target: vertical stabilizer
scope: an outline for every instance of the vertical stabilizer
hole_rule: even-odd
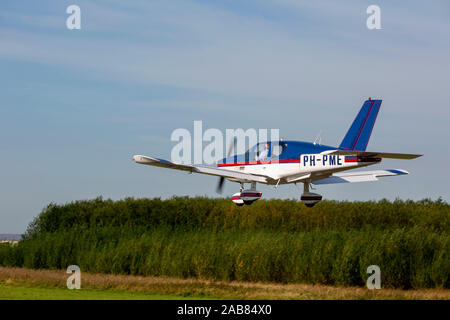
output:
[[[370,99],[365,101],[362,107],[352,124],[344,138],[339,148],[346,150],[352,150],[365,151],[370,138],[371,133],[377,117],[382,101],[383,100],[373,100]]]

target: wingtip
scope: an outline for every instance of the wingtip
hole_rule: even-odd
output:
[[[143,156],[141,155],[134,155],[132,158],[133,161],[137,163],[141,160]]]
[[[409,172],[405,170],[401,169],[389,169],[391,170],[386,170],[397,175],[404,175],[409,174]]]
[[[151,162],[153,159],[149,157],[141,155],[134,155],[132,159],[135,163],[144,164]]]

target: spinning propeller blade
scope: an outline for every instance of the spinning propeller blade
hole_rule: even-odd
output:
[[[223,187],[225,180],[225,178],[224,177],[220,177],[218,183],[216,190],[217,193],[222,193]],[[228,149],[227,158],[230,157],[231,154],[234,148],[235,150],[236,146],[236,141],[237,143],[236,137],[234,137],[233,142],[229,145]]]
[[[219,180],[216,190],[216,192],[220,194],[221,193],[222,193],[223,186],[225,181],[225,178],[224,177],[220,177]]]

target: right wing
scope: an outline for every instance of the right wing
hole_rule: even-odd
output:
[[[397,153],[375,152],[360,151],[352,150],[330,150],[322,152],[322,154],[329,155],[350,155],[362,157],[370,157],[368,158],[375,157],[383,158],[400,159],[414,159],[423,155],[418,154],[409,154]]]
[[[178,164],[167,160],[161,159],[146,156],[138,155],[133,156],[133,161],[137,163],[142,164],[173,169],[191,172],[218,176],[231,179],[236,181],[243,182],[252,182],[267,183],[271,178],[267,176],[244,173],[237,172],[229,170],[210,167],[198,166],[182,164]]]
[[[379,177],[392,176],[409,174],[406,170],[394,169],[384,170],[363,171],[349,172],[339,173],[335,173],[330,176],[326,178],[313,181],[312,183],[316,185],[322,184],[326,184],[347,183],[360,182],[377,181]]]

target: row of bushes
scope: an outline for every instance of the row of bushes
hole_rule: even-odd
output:
[[[258,231],[241,232],[225,231],[217,233],[209,232],[178,231],[163,227],[141,234],[135,234],[133,229],[104,228],[95,230],[75,230],[43,234],[34,239],[22,241],[18,246],[0,246],[0,265],[63,269],[72,264],[79,265],[83,271],[104,273],[185,277],[225,280],[263,281],[285,283],[314,283],[363,286],[368,276],[366,272],[369,265],[378,265],[381,269],[382,287],[409,288],[450,288],[449,272],[450,268],[450,237],[446,234],[427,232],[420,228],[400,229],[389,231],[374,230],[370,231],[315,231],[294,233]]]
[[[225,199],[190,198],[156,199],[128,199],[115,201],[98,199],[79,201],[63,205],[50,204],[30,225],[24,239],[16,246],[0,245],[0,265],[34,268],[50,268],[63,269],[72,264],[77,264],[85,271],[106,273],[204,278],[222,280],[265,281],[283,283],[315,283],[363,286],[367,277],[367,266],[378,265],[381,269],[382,287],[409,288],[449,288],[450,258],[450,206],[441,200],[406,201],[350,202],[325,201],[310,209],[298,202],[277,200],[259,201],[250,206],[239,208]]]
[[[250,206],[238,207],[227,199],[191,198],[174,198],[169,200],[151,199],[137,199],[129,198],[119,201],[105,200],[99,198],[88,201],[78,201],[63,205],[49,204],[30,225],[27,231],[27,238],[38,234],[72,229],[75,225],[87,228],[111,226],[129,226],[147,230],[160,226],[189,231],[207,230],[212,231],[240,231],[263,230],[274,232],[298,232],[318,229],[325,230],[397,229],[418,226],[437,232],[448,232],[450,228],[450,205],[442,200],[403,201],[399,200],[392,202],[386,200],[369,202],[348,202],[324,201],[311,208],[307,208],[303,203],[292,200],[268,200],[259,201]]]

